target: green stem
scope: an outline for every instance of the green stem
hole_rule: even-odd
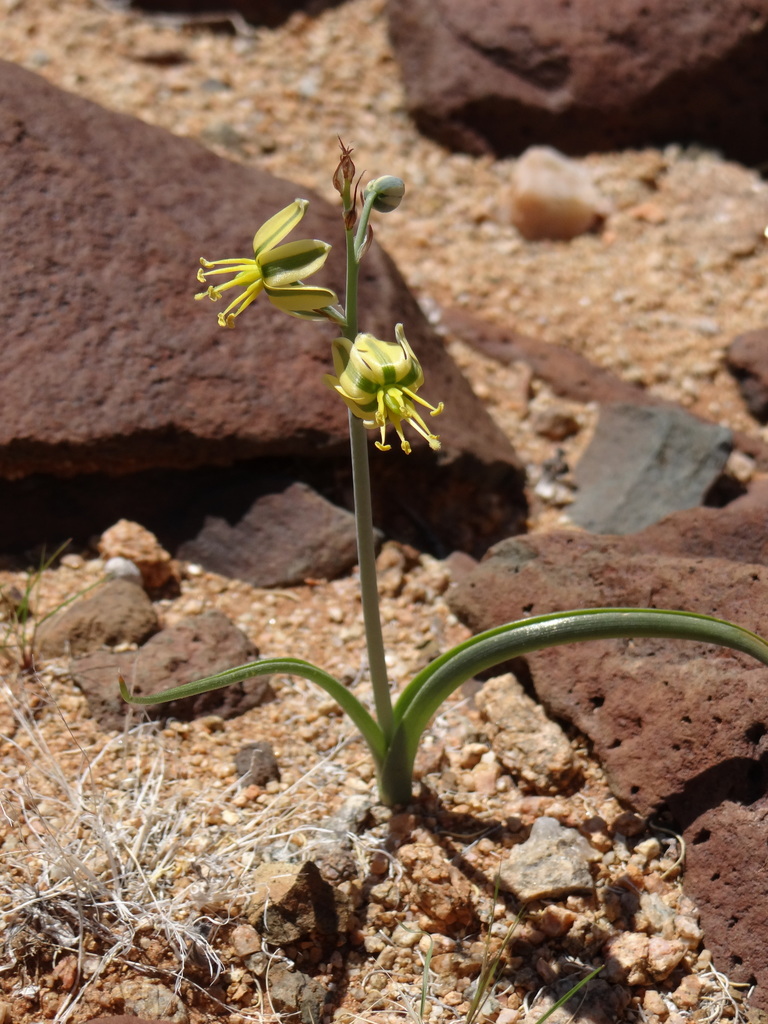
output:
[[[349,424],[360,584],[370,674],[378,723],[387,739],[391,736],[393,725],[392,703],[390,695],[379,607],[379,600],[372,515],[367,434],[361,421],[349,412]]]
[[[378,723],[387,741],[392,733],[393,717],[381,624],[376,566],[367,435],[362,421],[349,412],[349,425],[356,531],[362,605],[370,674]],[[353,344],[358,331],[357,316],[359,262],[356,256],[354,230],[349,227],[346,231],[346,327],[343,333]]]

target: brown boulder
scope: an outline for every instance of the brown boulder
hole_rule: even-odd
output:
[[[687,883],[701,908],[708,943],[719,964],[730,965],[735,980],[757,979],[759,1004],[765,1005],[768,982],[768,939],[764,911],[768,885],[759,867],[765,860],[767,831],[763,806],[768,785],[768,672],[749,657],[700,643],[640,639],[632,641],[596,641],[540,651],[525,657],[534,688],[550,713],[572,722],[591,739],[616,794],[644,815],[667,810],[688,842]],[[608,606],[673,608],[701,612],[729,619],[765,635],[768,588],[765,542],[766,494],[763,486],[727,509],[696,509],[674,515],[640,533],[618,538],[563,531],[502,542],[456,586],[450,602],[461,619],[478,631],[515,619],[571,608]],[[726,555],[748,559],[742,562],[726,560]]]
[[[768,948],[765,910],[768,887],[768,801],[764,795],[749,805],[728,800],[702,814],[687,832],[688,850],[684,887],[700,908],[702,925],[708,946],[717,952],[717,967],[731,978],[759,984],[751,1001],[752,1008],[768,1008]]]
[[[130,712],[161,720],[172,718],[188,721],[203,715],[217,715],[223,718],[232,718],[272,699],[274,695],[267,676],[258,676],[215,690],[165,703],[140,707],[131,705],[122,700],[118,687],[118,675],[122,675],[133,693],[146,696],[184,684],[257,659],[259,651],[238,628],[220,611],[210,611],[199,615],[189,617],[153,636],[138,652],[100,652],[73,660],[71,667],[73,678],[85,695],[92,715],[104,730],[123,728]]]
[[[553,648],[526,656],[537,694],[551,712],[572,721],[591,738],[618,795],[645,815],[665,803],[689,819],[718,799],[749,786],[746,774],[730,769],[724,771],[717,794],[711,778],[698,787],[697,776],[734,757],[755,758],[752,728],[768,710],[765,669],[747,657],[699,643],[643,639],[632,641],[598,641]],[[689,610],[726,618],[758,631],[766,629],[761,610],[768,605],[768,571],[765,567],[711,558],[658,555],[646,550],[632,551],[617,539],[561,532],[509,541],[495,546],[477,569],[462,580],[451,595],[451,603],[458,616],[477,632],[513,620],[560,610],[589,607],[653,607]],[[648,758],[649,746],[659,750],[659,757]],[[724,672],[731,682],[722,686]]]
[[[90,474],[93,509],[80,497],[82,486],[67,494],[92,520],[79,528],[99,532],[122,516],[129,516],[158,532],[142,512],[113,509],[98,523],[102,503],[136,502],[139,484],[152,491],[144,504],[170,503],[185,487],[166,474],[198,467],[231,466],[243,460],[294,460],[305,478],[313,472],[327,483],[344,475],[348,463],[347,410],[321,379],[330,366],[332,328],[287,317],[265,301],[231,331],[218,328],[212,304],[192,302],[199,256],[247,255],[254,228],[306,190],[255,169],[227,162],[196,144],[56,89],[39,77],[10,64],[0,62],[0,135],[4,148],[0,184],[4,199],[0,213],[7,271],[1,298],[6,369],[0,381],[0,477],[26,479],[23,487],[2,486],[0,527],[8,543],[49,507],[48,530],[63,529],[50,478]],[[523,514],[522,469],[510,446],[447,353],[385,252],[374,246],[363,268],[360,303],[365,328],[383,338],[393,337],[394,320],[401,320],[426,372],[425,394],[447,406],[439,425],[444,447],[437,457],[423,444],[406,458],[398,450],[376,457],[374,479],[382,517],[411,529],[418,514],[445,547],[479,547],[519,527]],[[336,247],[316,281],[344,290],[343,229],[338,209],[314,196],[297,235],[324,238]],[[150,482],[137,474],[160,471]]]
[[[761,423],[768,423],[768,327],[747,332],[736,337],[728,348],[726,355],[726,365],[737,381],[742,395],[752,415]]]
[[[66,655],[76,656],[125,643],[141,643],[159,628],[157,615],[151,602],[141,587],[125,580],[115,579],[105,583],[42,623],[35,634],[35,648],[41,657],[48,658]]]
[[[619,0],[610,4],[580,0],[565,5],[558,0],[477,0],[389,0],[390,35],[404,76],[410,110],[422,130],[445,145],[474,153],[515,154],[534,144],[552,145],[571,155],[657,143],[692,141],[715,147],[746,162],[757,163],[768,155],[764,125],[768,110],[768,7],[735,0],[704,6],[694,0]]]
[[[357,561],[355,521],[351,513],[332,504],[304,483],[292,482],[283,490],[258,497],[243,517],[233,524],[218,516],[207,516],[202,529],[195,538],[182,544],[178,551],[179,557],[200,564],[210,571],[244,580],[258,587],[290,586],[302,583],[308,578],[334,578],[349,570]]]

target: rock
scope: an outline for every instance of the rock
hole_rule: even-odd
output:
[[[604,946],[605,967],[603,973],[604,980],[631,986],[650,984],[651,980],[648,964],[648,955],[649,937],[643,933],[623,932],[611,937]]]
[[[446,852],[430,834],[417,830],[412,835],[413,841],[404,843],[398,850],[398,861],[412,884],[409,900],[420,916],[417,920],[418,927],[445,936],[470,933],[479,927],[480,922],[474,903],[474,889],[467,875],[448,859]],[[393,894],[391,881],[387,880],[374,887],[371,893],[373,899],[385,905],[395,905],[401,900],[396,887]]]
[[[598,193],[588,169],[548,146],[535,146],[526,150],[514,166],[511,195],[511,220],[525,240],[551,239],[556,240],[569,240],[590,230],[609,213],[608,202]]]
[[[241,519],[232,526],[225,518],[207,516],[202,529],[195,538],[182,544],[178,550],[179,557],[198,563],[210,571],[244,580],[258,587],[279,587],[300,584],[308,578],[336,578],[351,568],[357,561],[355,521],[353,514],[332,504],[302,482],[292,482],[284,490],[259,497]]]
[[[568,514],[574,523],[595,533],[632,533],[657,521],[669,513],[701,504],[724,469],[731,447],[731,434],[728,429],[705,423],[680,409],[623,404],[602,406],[594,437],[575,469],[577,492]]]
[[[105,574],[108,579],[122,579],[140,586],[144,586],[141,571],[135,563],[126,558],[117,556],[107,559],[104,565],[104,570]]]
[[[475,696],[475,703],[488,723],[488,730],[492,740],[492,747],[500,763],[514,776],[519,788],[526,792],[553,794],[564,792],[575,782],[579,775],[572,748],[561,727],[547,717],[542,707],[524,693],[523,688],[510,673],[488,680]]]
[[[58,612],[41,624],[35,635],[35,647],[40,657],[49,658],[67,655],[76,656],[125,643],[141,643],[159,628],[157,615],[151,602],[141,588],[125,580],[115,579],[102,584],[93,592]]]
[[[450,307],[442,312],[441,327],[444,332],[465,342],[506,366],[519,360],[528,363],[535,376],[545,381],[557,396],[582,403],[625,403],[679,408],[604,368],[596,366],[583,356],[562,345],[541,341],[486,321],[462,308]],[[736,431],[733,438],[735,447],[753,458],[761,471],[768,471],[768,445],[759,438]]]
[[[674,513],[636,534],[627,537],[626,549],[661,554],[720,558],[742,563],[768,565],[768,480],[760,479],[750,484],[745,494],[721,508],[698,507]]]
[[[589,737],[616,794],[645,816],[667,809],[687,840],[686,887],[700,907],[707,945],[735,980],[758,979],[758,1001],[768,987],[768,936],[762,911],[768,892],[762,865],[768,836],[765,808],[768,774],[765,760],[768,701],[766,669],[745,656],[700,644],[646,639],[631,641],[601,641],[556,648],[528,655],[525,660],[536,692],[551,714],[571,721]],[[714,554],[765,555],[766,495],[762,486],[725,509],[700,509],[676,514],[636,535],[601,537],[562,531],[503,543],[458,584],[449,600],[454,610],[475,632],[526,616],[569,608],[649,605],[705,612],[765,633],[763,610],[768,604],[768,571],[763,564],[737,563],[700,554],[712,542]],[[667,549],[684,549],[685,556],[654,552],[654,542]],[[741,520],[734,506],[743,508],[746,521]]]
[[[347,928],[348,909],[341,895],[322,878],[316,865],[311,860],[300,864],[281,862],[265,862],[256,869],[249,881],[249,890],[252,894],[244,917],[251,923],[270,946],[284,947],[311,940],[317,950],[328,952],[336,947],[339,937]]]
[[[761,423],[768,423],[768,329],[764,328],[747,332],[736,337],[728,348],[725,358],[726,366],[737,381],[742,395],[752,415]]]
[[[559,899],[572,894],[591,893],[594,887],[589,863],[599,857],[584,837],[574,829],[564,827],[554,818],[544,816],[533,823],[528,839],[520,845],[512,847],[507,858],[499,867],[499,883],[501,889],[512,893],[523,902],[546,898]]]
[[[0,215],[8,273],[1,297],[7,369],[0,379],[0,480],[0,532],[6,545],[37,543],[52,535],[89,538],[122,517],[141,522],[167,546],[179,543],[178,524],[189,515],[215,514],[215,490],[235,477],[250,481],[253,502],[259,494],[259,479],[298,466],[303,479],[345,504],[349,480],[347,410],[321,379],[330,368],[331,327],[286,316],[266,301],[249,313],[251,328],[219,329],[211,303],[193,303],[194,275],[201,253],[213,258],[246,253],[254,228],[306,190],[253,168],[228,162],[195,143],[62,92],[22,68],[0,62],[0,137],[5,145],[0,178],[4,201]],[[360,308],[366,310],[366,329],[383,338],[393,337],[394,320],[402,320],[426,375],[425,394],[446,404],[439,428],[444,447],[437,456],[424,445],[414,445],[413,455],[375,452],[374,499],[376,522],[393,535],[426,543],[417,522],[430,522],[433,548],[483,551],[491,540],[521,529],[525,516],[522,468],[506,438],[448,354],[385,252],[373,245],[361,276]],[[297,235],[327,239],[335,248],[317,281],[344,291],[343,224],[337,208],[313,196]],[[29,288],[30,266],[46,267],[44,287]]]
[[[119,558],[129,560],[139,569],[144,586],[149,590],[159,590],[172,579],[178,581],[178,569],[173,563],[170,555],[160,544],[155,536],[139,524],[121,519],[102,534],[96,547],[103,559],[108,560]]]
[[[240,748],[235,757],[235,767],[240,777],[240,782],[242,786],[254,785],[262,787],[269,781],[280,780],[280,770],[271,744],[267,741],[255,741]]]
[[[590,738],[617,794],[645,816],[665,805],[687,822],[721,799],[756,792],[763,769],[755,777],[758,736],[751,727],[768,716],[767,670],[746,656],[693,642],[645,639],[630,641],[595,641],[552,648],[525,656],[536,692],[552,715],[571,721]],[[460,619],[476,632],[529,616],[579,607],[657,607],[697,611],[735,621],[750,629],[764,630],[762,610],[768,603],[768,569],[714,558],[657,555],[642,546],[642,533],[616,539],[564,531],[511,540],[495,546],[484,560],[449,593],[449,603]],[[648,758],[648,747],[663,749],[664,757]],[[722,687],[723,672],[728,671],[730,686]]]
[[[762,127],[768,110],[768,10],[731,0],[704,9],[692,0],[654,0],[643,5],[626,3],[606,5],[590,0],[576,0],[566,9],[556,0],[497,3],[487,0],[468,5],[460,0],[388,0],[390,36],[404,76],[408,107],[421,130],[445,146],[473,153],[516,154],[531,145],[549,144],[571,155],[687,140],[715,148],[752,165],[766,159],[768,147]]]
[[[151,717],[163,721],[169,718],[189,720],[208,713],[230,719],[275,697],[267,677],[260,676],[195,696],[160,704],[137,708],[122,701],[117,686],[118,673],[124,677],[131,691],[139,695],[149,695],[255,660],[259,653],[249,639],[219,611],[210,611],[181,621],[157,634],[137,652],[99,653],[74,660],[71,665],[72,676],[87,698],[91,713],[104,730],[123,729],[128,713],[146,713]]]
[[[716,966],[735,982],[758,983],[751,1005],[768,1010],[768,930],[765,919],[765,907],[768,902],[768,864],[765,859],[768,846],[768,800],[764,785],[758,799],[726,800],[705,811],[693,821],[686,831],[688,845],[685,872],[685,890],[698,906],[707,946],[714,952]],[[763,761],[765,756],[766,743],[764,738],[758,749]],[[733,765],[739,765],[740,758],[734,757]]]
[[[129,976],[111,985],[109,990],[112,1000],[121,1004],[126,1010],[140,1018],[152,1021],[165,1018],[170,1024],[188,1024],[190,1014],[180,995],[175,993],[172,987],[164,985],[155,979],[138,976]]]
[[[334,886],[341,881],[358,877],[359,871],[359,861],[352,838],[361,831],[374,804],[370,796],[363,794],[356,794],[347,798],[335,812],[319,824],[317,832],[307,841],[304,849],[318,867],[323,878]]]
[[[270,970],[268,977],[268,994],[271,1008],[277,1015],[284,1014],[290,1017],[298,1014],[302,1024],[318,1024],[323,1018],[323,1012],[328,993],[320,982],[298,971],[290,970],[284,964],[275,964]]]

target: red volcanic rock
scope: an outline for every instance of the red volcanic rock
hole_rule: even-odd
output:
[[[231,330],[218,328],[213,304],[193,301],[199,257],[247,256],[255,228],[306,190],[257,170],[228,162],[192,142],[68,94],[14,65],[0,62],[0,135],[4,148],[0,179],[3,201],[0,217],[7,271],[2,292],[4,371],[0,379],[0,478],[17,479],[43,473],[59,477],[101,473],[113,478],[137,472],[232,465],[239,460],[288,459],[326,465],[348,466],[347,410],[321,379],[330,368],[331,326],[297,321],[262,301]],[[425,369],[424,395],[446,405],[437,426],[444,445],[438,456],[419,443],[407,459],[397,450],[376,460],[375,482],[380,501],[413,526],[412,503],[447,549],[480,546],[518,528],[524,516],[523,471],[512,449],[436,336],[388,256],[374,245],[362,269],[360,306],[366,330],[388,339],[400,319]],[[335,245],[327,264],[314,280],[344,290],[343,228],[338,209],[314,197],[296,236],[324,238]],[[13,520],[0,523],[7,544],[16,521],[25,526],[36,508],[55,504],[64,513],[70,503],[40,493],[28,507],[5,488],[2,505],[13,509]],[[99,532],[127,511],[113,510],[92,528]],[[131,516],[151,526],[139,512]]]
[[[738,0],[703,5],[695,0],[621,0],[609,4],[588,0],[476,0],[389,0],[390,35],[404,76],[410,110],[423,131],[450,147],[476,153],[515,154],[534,144],[552,145],[572,155],[655,143],[692,141],[715,147],[746,162],[758,162],[768,155],[765,121],[768,110],[768,7]]]
[[[719,965],[737,980],[757,980],[756,1005],[768,1006],[768,932],[764,909],[768,895],[766,794],[768,790],[768,669],[744,655],[701,643],[644,639],[573,644],[527,655],[525,661],[538,697],[552,714],[572,722],[589,737],[617,795],[644,815],[667,809],[687,840],[686,886],[701,908],[707,943]],[[459,581],[450,599],[460,618],[478,632],[523,617],[579,607],[621,606],[684,609],[727,618],[757,632],[768,633],[768,550],[765,546],[768,496],[765,485],[724,509],[696,509],[678,513],[639,533],[618,538],[563,531],[512,539],[495,546],[478,566]]]
[[[752,415],[762,423],[768,422],[768,329],[764,328],[741,334],[734,339],[726,353],[726,365],[738,382],[741,393]]]

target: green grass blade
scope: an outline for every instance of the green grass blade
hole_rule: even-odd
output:
[[[337,680],[322,669],[306,661],[285,657],[259,660],[166,690],[154,695],[132,696],[123,678],[119,678],[120,693],[126,702],[138,705],[153,705],[196,695],[213,690],[257,676],[272,674],[281,674],[299,676],[317,684],[331,696],[349,717],[365,739],[378,767],[382,762],[386,753],[384,736],[381,729],[363,705]]]

